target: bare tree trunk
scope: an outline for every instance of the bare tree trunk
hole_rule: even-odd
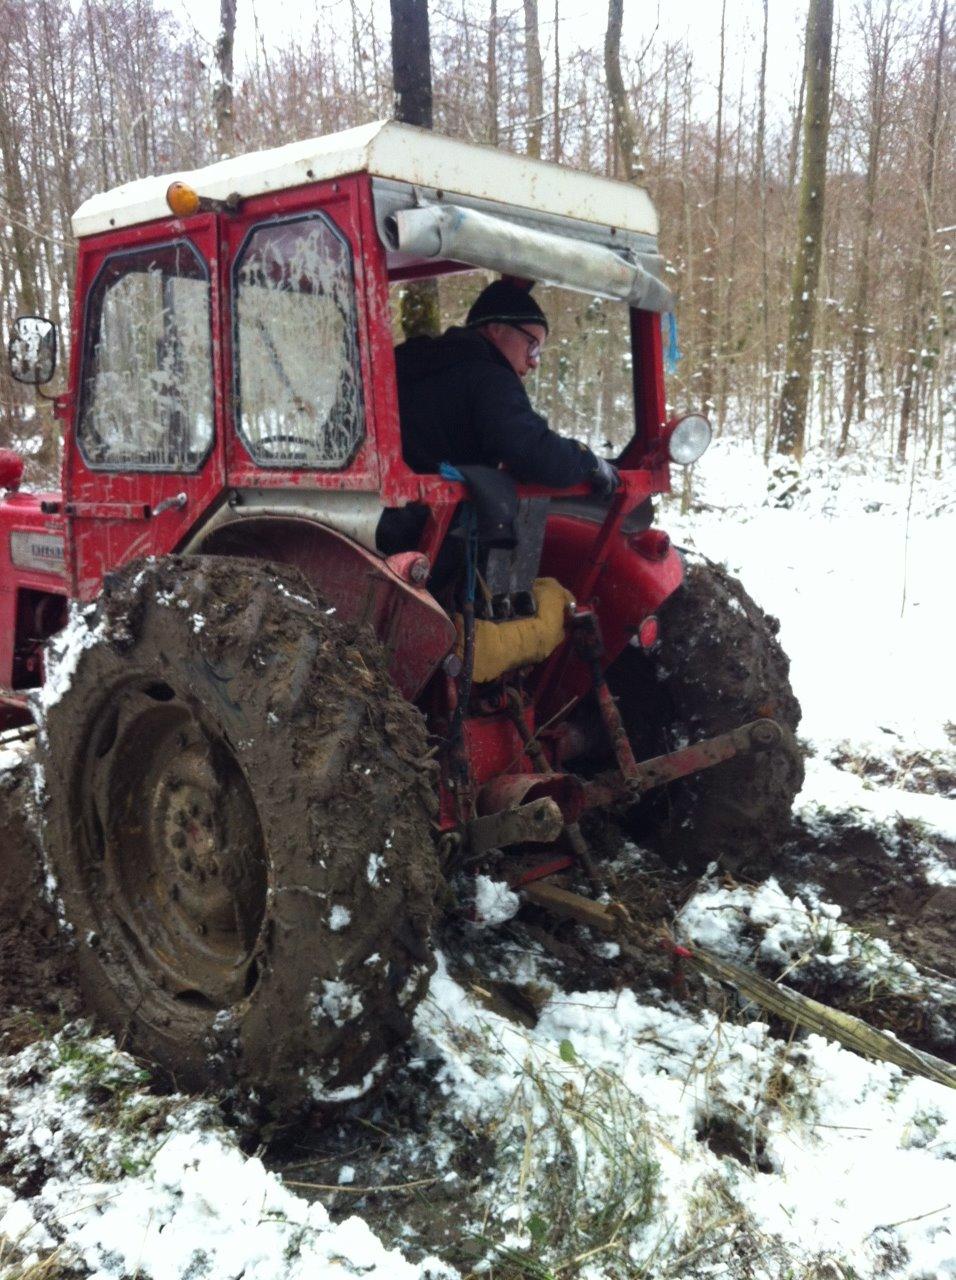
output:
[[[540,159],[543,129],[543,66],[540,46],[538,8],[537,0],[523,0],[528,113],[527,154],[531,157]]]
[[[0,154],[3,166],[3,192],[2,219],[8,222],[17,289],[16,309],[35,314],[39,309],[36,269],[36,255],[30,243],[28,211],[16,147],[16,125],[10,114],[7,99],[6,76],[0,86]]]
[[[769,456],[773,437],[772,422],[772,376],[773,354],[770,326],[770,291],[767,190],[766,129],[766,82],[769,20],[768,7],[769,0],[763,0],[763,29],[759,83],[759,93],[756,150],[756,160],[759,190],[759,206],[761,257],[761,312],[763,347],[762,393],[764,433],[764,458]]]
[[[633,114],[624,85],[620,62],[620,46],[623,12],[623,0],[609,0],[607,28],[605,38],[605,73],[616,138],[626,180],[633,182],[642,181],[644,174],[644,167],[640,160],[637,133]]]
[[[221,157],[232,156],[235,151],[233,69],[233,57],[237,0],[220,0],[220,26],[215,45],[216,77],[213,93],[217,149]]]
[[[429,20],[427,0],[391,0],[393,81],[396,119],[430,129],[433,123],[432,85]],[[434,278],[407,283],[403,290],[401,301],[401,325],[406,338],[424,334],[437,334],[440,329],[438,285]]]
[[[739,269],[738,259],[741,170],[744,129],[744,67],[742,66],[738,105],[738,114],[734,153],[734,166],[731,209],[731,222],[727,258],[727,287],[717,335],[717,347],[719,354],[719,364],[717,382],[717,434],[722,435],[726,421],[732,358],[734,343],[736,291]]]
[[[896,456],[899,463],[905,460],[911,424],[919,391],[919,352],[926,321],[926,292],[930,238],[934,223],[936,156],[939,140],[942,71],[947,32],[946,27],[948,0],[943,0],[939,20],[934,72],[933,94],[928,122],[926,168],[923,190],[919,194],[919,215],[920,234],[916,259],[911,275],[910,297],[902,355],[900,420],[896,448]]]
[[[871,243],[885,110],[887,70],[893,25],[893,0],[886,0],[884,12],[878,26],[874,28],[871,3],[867,5],[866,18],[870,40],[875,42],[869,47],[869,122],[862,233],[851,315],[851,347],[846,364],[841,430],[838,452],[842,457],[848,443],[851,420],[855,403],[859,420],[865,413],[867,344]]]
[[[686,53],[682,86],[680,178],[681,194],[681,210],[678,235],[678,252],[683,264],[683,298],[693,298],[697,289],[695,228],[693,215],[694,203],[691,192],[690,153],[691,114],[693,102],[693,67],[692,54]],[[687,354],[687,367],[696,371],[698,363],[698,345],[692,329]],[[685,395],[690,391],[684,384]]]
[[[717,381],[719,309],[720,294],[719,281],[721,266],[721,198],[723,171],[723,124],[726,35],[726,0],[722,0],[721,15],[719,72],[713,183],[711,201],[707,222],[706,275],[701,279],[704,284],[702,326],[703,359],[701,367],[701,403],[704,414],[714,412]]]
[[[670,86],[671,52],[670,45],[665,50],[663,95],[660,123],[659,141],[657,159],[657,171],[659,175],[664,173],[666,162],[670,120]]]
[[[796,179],[800,141],[803,128],[804,109],[807,84],[808,62],[810,54],[809,41],[805,41],[803,67],[798,94],[798,99],[795,111],[789,151],[788,170],[788,189],[793,190]]]
[[[497,61],[497,45],[498,27],[497,0],[490,0],[490,11],[487,47],[487,63],[488,131],[490,144],[496,147],[499,145],[499,95]]]
[[[562,155],[562,128],[560,100],[561,76],[560,49],[559,33],[560,29],[560,0],[555,0],[554,9],[554,61],[552,158],[555,163],[560,162]]]
[[[779,409],[778,449],[800,460],[803,456],[812,358],[817,288],[820,270],[829,122],[830,64],[833,17],[833,0],[810,0],[807,30],[806,106],[796,254],[792,278],[786,373]]]

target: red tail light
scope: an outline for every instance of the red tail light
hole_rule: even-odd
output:
[[[636,534],[631,535],[628,541],[631,548],[645,559],[652,561],[662,561],[667,555],[671,546],[669,535],[661,530],[649,529]]]
[[[651,649],[656,643],[659,637],[659,626],[658,619],[654,616],[650,614],[640,625],[637,632],[637,638],[641,647],[646,650]]]

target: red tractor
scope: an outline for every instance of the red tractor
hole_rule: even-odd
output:
[[[692,463],[710,440],[705,419],[666,420],[660,320],[672,301],[662,282],[655,213],[644,190],[386,122],[221,163],[174,179],[144,179],[87,201],[74,216],[78,258],[68,389],[54,403],[66,431],[62,494],[21,494],[19,458],[0,456],[0,727],[38,720],[45,855],[91,1007],[136,1046],[188,1082],[241,1083],[283,1108],[359,1097],[382,1076],[431,973],[430,935],[440,884],[460,871],[485,871],[548,910],[574,915],[603,882],[586,838],[589,812],[610,809],[672,857],[711,858],[779,831],[803,773],[793,736],[799,712],[770,623],[733,579],[705,562],[686,569],[666,533],[652,526],[651,495],[668,492],[671,463]],[[629,320],[634,432],[619,458],[620,489],[604,502],[584,491],[515,486],[509,547],[476,547],[468,517],[481,498],[461,482],[413,472],[401,456],[389,285],[478,268],[615,300]],[[10,341],[14,377],[39,385],[53,377],[57,334],[43,318],[21,318]],[[416,546],[388,557],[375,550],[381,512],[412,503],[427,512]],[[440,600],[429,588],[437,556],[455,538],[462,577]]]

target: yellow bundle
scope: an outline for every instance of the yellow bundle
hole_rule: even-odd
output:
[[[475,625],[475,654],[473,678],[475,683],[489,682],[509,671],[541,662],[551,654],[564,638],[567,610],[574,597],[553,578],[535,579],[532,589],[537,608],[537,615],[498,622],[479,619]],[[460,613],[455,619],[458,636],[456,652],[462,658],[464,647],[463,624]]]

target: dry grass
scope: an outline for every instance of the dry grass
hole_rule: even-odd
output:
[[[28,1260],[23,1261],[23,1251],[20,1247],[21,1238],[12,1240],[5,1236],[0,1236],[0,1280],[70,1280],[77,1275],[76,1270],[63,1262],[63,1247],[59,1247],[37,1260],[32,1250],[26,1255]]]

